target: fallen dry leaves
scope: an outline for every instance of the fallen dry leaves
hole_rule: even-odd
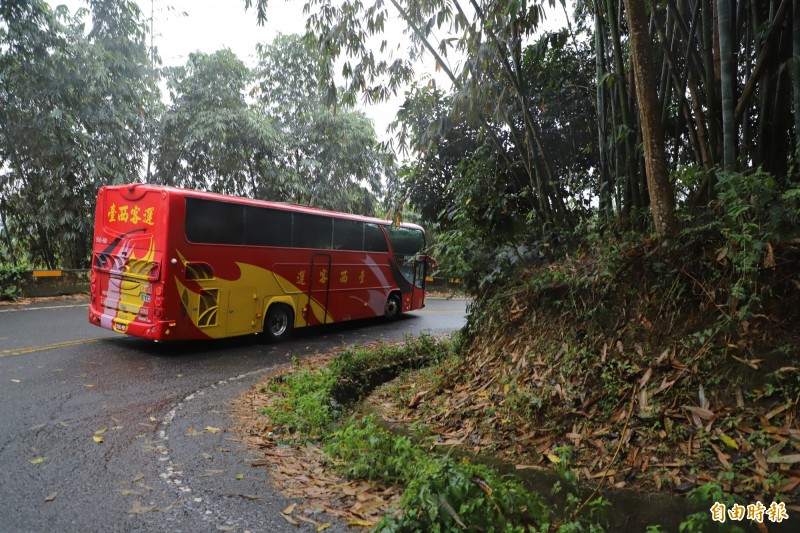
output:
[[[706,482],[720,483],[726,491],[751,499],[780,497],[791,510],[800,511],[800,432],[797,415],[797,400],[766,408],[751,399],[747,401],[741,391],[729,398],[707,396],[701,385],[691,404],[678,389],[693,372],[693,362],[702,349],[686,364],[679,360],[674,349],[665,350],[645,369],[630,363],[635,378],[626,390],[621,390],[609,417],[601,412],[601,401],[613,402],[613,395],[594,392],[590,380],[599,370],[589,369],[579,382],[563,381],[556,366],[529,353],[526,348],[533,344],[528,338],[501,337],[476,340],[465,368],[450,371],[438,389],[415,374],[401,383],[377,391],[370,400],[384,418],[407,423],[419,421],[438,437],[438,445],[465,447],[473,452],[503,458],[521,470],[546,470],[558,466],[563,460],[558,451],[570,447],[570,464],[578,476],[593,485],[602,479],[606,486],[683,494]],[[541,415],[521,416],[520,390],[546,392],[548,399]],[[599,358],[601,362],[625,354],[627,348],[618,341],[608,343]],[[642,359],[641,346],[627,347]],[[735,472],[734,479],[721,475],[726,472]]]
[[[261,413],[261,408],[266,404],[265,395],[258,391],[265,385],[257,385],[238,399],[234,405],[234,413],[240,424],[239,430],[248,446],[262,456],[262,460],[252,463],[252,467],[267,468],[275,484],[285,496],[299,500],[282,511],[282,518],[292,525],[311,524],[319,531],[327,529],[332,524],[315,519],[325,514],[342,520],[351,526],[369,528],[374,526],[400,498],[403,489],[372,482],[347,480],[328,467],[323,451],[315,445],[289,446],[281,445],[269,435],[269,426],[265,426],[265,418]],[[342,352],[343,348],[332,352],[304,358],[303,366],[317,367],[328,364],[332,358]],[[291,364],[278,368],[265,378],[265,384],[292,370]]]
[[[557,367],[526,352],[527,338],[496,338],[472,347],[471,370],[460,373],[470,379],[458,380],[458,370],[434,379],[420,372],[410,374],[387,387],[379,388],[368,400],[370,409],[391,423],[405,425],[421,421],[437,439],[439,448],[455,447],[505,460],[521,472],[552,470],[563,465],[562,449],[570,447],[569,465],[588,485],[683,494],[707,482],[721,483],[724,490],[750,500],[781,498],[791,512],[800,512],[800,431],[797,416],[797,401],[764,409],[739,391],[730,398],[721,398],[700,389],[691,401],[675,393],[690,375],[697,353],[680,360],[673,348],[662,351],[647,368],[634,368],[635,378],[606,417],[600,412],[604,401],[608,410],[610,395],[591,391],[589,371],[582,382],[558,382]],[[260,411],[266,400],[258,386],[239,399],[236,410],[248,443],[264,457],[252,466],[267,467],[283,494],[300,502],[283,514],[288,523],[300,523],[324,513],[356,526],[371,527],[399,500],[402,488],[343,479],[327,466],[322,450],[314,446],[283,446],[269,436],[269,427]],[[549,423],[520,415],[519,397],[514,391],[539,387],[549,384]],[[627,348],[619,341],[606,345],[599,364],[630,350],[641,352],[641,346]],[[303,365],[324,366],[336,353],[307,358]],[[292,369],[287,365],[266,378],[266,383]],[[735,472],[736,478],[723,482],[725,472]],[[573,390],[588,391],[576,399]]]

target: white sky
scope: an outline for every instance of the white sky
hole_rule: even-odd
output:
[[[152,6],[154,18],[154,42],[164,66],[184,65],[190,53],[197,51],[209,54],[224,48],[229,48],[252,68],[256,63],[256,44],[270,42],[279,34],[304,33],[306,19],[302,11],[304,0],[269,0],[268,21],[264,26],[258,26],[254,6],[245,12],[245,0],[152,0],[136,0],[145,18],[149,20]],[[373,106],[361,105],[362,109],[372,121],[379,139],[385,140],[389,137],[386,130],[402,101],[402,91],[398,97],[389,102]],[[405,41],[402,22],[394,21],[394,26],[387,29],[389,42]],[[48,0],[52,6],[64,4],[74,13],[76,9],[87,6],[84,0]],[[443,78],[437,81],[442,87],[449,87]],[[434,71],[434,61],[429,59],[430,72]],[[426,68],[425,63],[419,67],[420,77]]]
[[[268,21],[265,26],[258,26],[256,12],[253,5],[246,13],[244,0],[136,0],[146,20],[150,18],[152,7],[154,22],[154,43],[165,66],[184,65],[189,54],[198,51],[209,54],[226,47],[230,49],[251,67],[255,66],[256,43],[269,43],[279,34],[304,33],[306,17],[301,11],[306,0],[269,0]],[[373,122],[379,140],[386,140],[390,137],[386,131],[387,127],[395,118],[396,112],[403,100],[402,89],[397,97],[388,102],[369,106],[362,104],[361,108]],[[385,39],[393,46],[398,45],[401,53],[405,53],[407,40],[404,34],[405,24],[396,15],[386,23]],[[450,82],[443,73],[435,71],[435,60],[427,55],[415,68],[418,80],[427,75],[434,78],[439,87],[446,91],[450,88]],[[543,28],[563,25],[563,11],[548,9],[548,21],[543,24]],[[73,13],[80,7],[86,7],[85,0],[47,0],[52,5],[65,4]]]

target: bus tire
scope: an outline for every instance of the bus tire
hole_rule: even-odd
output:
[[[400,296],[396,293],[391,293],[387,299],[385,306],[384,318],[388,320],[392,320],[398,317],[402,309],[401,304],[401,300]]]
[[[264,324],[264,332],[268,338],[275,340],[281,340],[287,338],[290,334],[293,328],[294,314],[291,308],[284,304],[274,304],[269,307]]]

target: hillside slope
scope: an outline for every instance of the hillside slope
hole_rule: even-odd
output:
[[[505,283],[491,287],[476,301],[460,341],[460,359],[456,366],[409,377],[393,387],[395,417],[420,420],[440,436],[441,443],[466,445],[478,453],[502,457],[523,468],[567,468],[589,483],[683,494],[712,481],[744,502],[786,502],[790,514],[800,512],[800,432],[797,407],[800,390],[800,239],[771,243],[758,252],[761,261],[745,273],[737,257],[729,257],[721,242],[697,231],[666,248],[654,242],[635,243],[609,239],[586,244],[579,253],[556,264],[522,269]]]

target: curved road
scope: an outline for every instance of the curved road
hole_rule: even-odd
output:
[[[281,518],[280,511],[292,503],[269,485],[266,469],[250,466],[257,458],[240,444],[229,417],[230,403],[276,365],[336,347],[424,333],[445,334],[464,325],[466,301],[428,298],[426,309],[405,314],[397,322],[367,321],[303,330],[284,343],[270,343],[257,336],[209,342],[156,344],[120,335],[91,326],[86,319],[87,304],[79,299],[47,300],[28,305],[0,305],[0,463],[4,472],[0,484],[0,531],[28,532],[53,531],[298,531]],[[326,531],[345,531],[348,527],[337,523]],[[308,524],[299,529],[314,530]]]

